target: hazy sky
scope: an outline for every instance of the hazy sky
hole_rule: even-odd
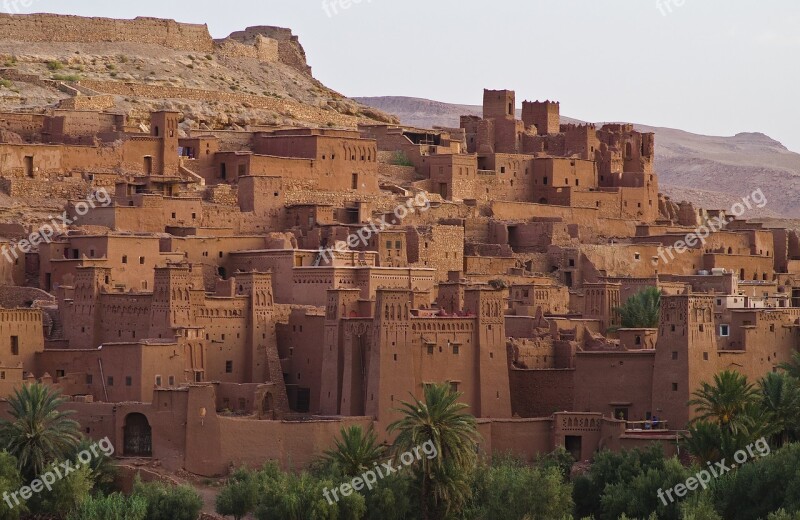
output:
[[[208,1],[139,0],[132,2],[85,0],[0,0],[0,11],[39,12],[130,18],[140,15],[173,18],[183,22],[206,23],[215,38],[254,24],[291,27],[305,48],[316,78],[347,96],[404,95],[457,103],[480,104],[484,87],[515,89],[519,105],[523,99],[560,99],[563,114],[589,121],[622,120],[657,126],[667,126],[710,135],[730,135],[747,131],[762,131],[800,153],[800,134],[795,126],[800,115],[800,2],[793,0],[561,0],[324,0],[299,0],[251,0]]]

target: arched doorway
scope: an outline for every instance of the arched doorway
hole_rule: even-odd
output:
[[[140,413],[132,413],[125,418],[124,433],[124,455],[136,457],[148,457],[152,456],[152,434],[149,422],[146,416]]]

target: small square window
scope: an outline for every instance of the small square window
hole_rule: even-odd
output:
[[[132,377],[130,376],[126,376],[125,381],[126,386],[132,386]]]
[[[93,375],[91,374],[87,374],[86,377],[86,385],[92,385],[93,383]]]
[[[678,358],[678,353],[677,351],[673,351],[672,354],[672,360],[677,360]]]
[[[156,376],[155,377],[155,384],[157,387],[161,387],[162,385],[162,376],[158,375]]]
[[[430,356],[431,355],[434,353],[434,345],[430,344],[428,344],[427,347],[427,352]]]
[[[677,390],[678,392],[678,383],[672,383],[672,391],[676,392]]]
[[[707,361],[709,360],[709,356],[708,352],[704,352],[703,355],[703,360]]]
[[[721,324],[723,325],[720,325],[720,336],[723,337],[729,337],[730,335],[730,329],[729,325],[725,324]]]
[[[168,381],[169,382],[169,386],[174,386],[175,384],[175,377],[173,376],[169,376]]]
[[[229,360],[225,362],[225,369],[226,373],[232,373],[233,371],[233,361]]]
[[[107,379],[107,386],[113,386],[114,384],[114,380],[113,376],[108,376]]]
[[[452,346],[453,350],[453,354],[458,355],[460,350],[459,347],[459,345],[454,345]]]

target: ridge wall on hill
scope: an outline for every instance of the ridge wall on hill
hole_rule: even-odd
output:
[[[200,52],[213,52],[214,44],[206,25],[185,24],[165,19],[138,17],[132,20],[123,20],[48,14],[14,15],[0,13],[0,34],[4,40],[11,40],[25,42],[67,42],[86,43],[109,42],[129,42],[153,44],[176,50]]]

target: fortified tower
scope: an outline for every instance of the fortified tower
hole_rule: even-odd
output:
[[[485,89],[483,101],[483,119],[515,119],[515,92],[510,90],[491,90]]]
[[[341,415],[342,384],[343,380],[342,374],[344,362],[343,325],[341,319],[350,316],[356,316],[358,312],[358,301],[361,295],[360,289],[328,289],[327,294],[327,300],[322,351],[322,379],[320,393],[320,413],[327,415]]]
[[[534,101],[536,102],[526,101],[522,102],[522,119],[526,128],[535,127],[539,135],[545,135],[558,134],[560,131],[560,102],[552,102],[548,100],[544,102]]]
[[[89,267],[77,267],[73,291],[73,298],[70,315],[69,324],[65,323],[65,334],[72,348],[95,348],[99,346],[101,341],[100,324],[98,317],[100,294],[110,287],[112,270],[108,268],[91,266]]]
[[[653,415],[668,421],[668,428],[678,430],[683,429],[693,414],[687,404],[692,392],[704,381],[710,381],[716,371],[716,348],[714,327],[714,296],[690,294],[663,295],[661,301],[661,315],[654,363],[653,386]]]
[[[505,314],[507,291],[491,289],[479,286],[465,289],[465,312],[476,315],[475,333],[473,337],[475,338],[473,365],[477,371],[479,409],[472,411],[473,415],[484,418],[511,417],[510,388],[506,350],[505,321]]]
[[[149,338],[175,338],[175,328],[182,327],[191,327],[194,323],[191,308],[191,301],[190,292],[193,288],[191,268],[186,264],[179,265],[175,264],[164,267],[156,267],[154,271],[154,287],[151,307],[150,326]]]
[[[148,169],[148,162],[145,158],[145,173],[150,174],[159,173],[162,175],[177,175],[178,171],[179,158],[178,154],[179,140],[179,126],[180,116],[179,112],[165,111],[151,113],[151,136],[161,140],[161,146],[160,169],[153,171],[152,164]]]

